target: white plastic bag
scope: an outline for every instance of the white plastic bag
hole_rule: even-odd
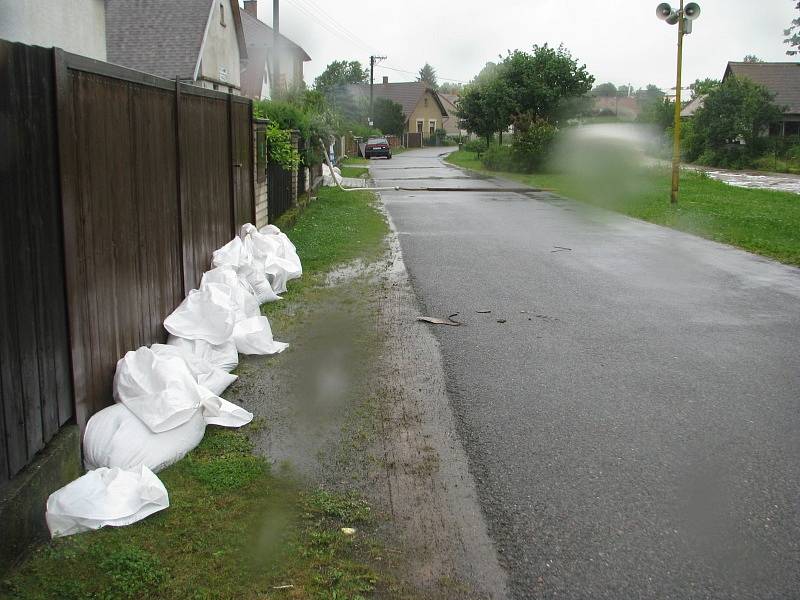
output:
[[[285,259],[292,267],[289,271],[289,279],[299,278],[302,274],[302,265],[299,257],[296,251],[296,248],[289,238],[275,225],[267,225],[257,232],[264,236],[274,236],[278,241],[282,251],[278,253],[279,258]]]
[[[154,433],[123,404],[115,404],[98,412],[89,419],[83,439],[83,448],[86,468],[90,470],[102,467],[134,470],[143,465],[152,471],[157,472],[178,461],[199,444],[205,432],[206,421],[202,412],[198,411],[185,423],[173,429],[160,433]]]
[[[237,323],[234,329],[234,340],[238,352],[244,354],[259,355],[280,353],[287,348],[289,344],[280,342],[274,341],[270,325],[267,317],[261,316],[244,320]]]
[[[203,417],[207,425],[216,425],[226,427],[240,427],[251,422],[253,418],[253,414],[241,407],[222,398],[216,397],[210,397],[203,402]]]
[[[217,268],[226,266],[234,269],[239,277],[246,281],[252,288],[260,304],[280,299],[272,288],[266,276],[263,263],[256,261],[248,246],[244,244],[239,237],[235,237],[232,241],[214,252],[212,258],[212,267]]]
[[[235,306],[232,301],[230,291],[226,291],[223,287],[216,284],[209,284],[202,290],[191,290],[185,300],[164,320],[164,327],[170,334],[189,339],[201,339],[215,345],[228,341],[231,335],[235,321]]]
[[[95,530],[107,525],[114,526],[129,525],[169,506],[169,500],[167,490],[157,476],[144,465],[136,470],[128,471],[117,468],[100,468],[89,472],[50,495],[47,501],[46,520],[52,537],[60,537],[90,530]]]
[[[299,258],[297,264],[285,258],[286,252],[286,245],[278,235],[271,233],[263,234],[250,224],[245,224],[241,229],[240,235],[246,248],[248,248],[255,261],[260,264],[272,289],[277,293],[282,293],[286,291],[286,284],[288,280],[298,277],[301,271],[298,267]]]
[[[236,368],[238,364],[238,353],[234,342],[232,338],[222,344],[214,345],[202,340],[192,340],[172,335],[167,338],[167,345],[177,347],[206,361],[212,365],[224,371],[229,372]]]
[[[175,428],[190,420],[201,407],[203,400],[214,394],[198,385],[184,360],[173,356],[160,356],[145,346],[135,351],[130,351],[118,362],[113,382],[113,395],[116,402],[123,404],[132,412],[155,434]]]
[[[157,356],[166,357],[176,357],[185,361],[190,371],[198,384],[210,390],[213,394],[218,396],[237,380],[238,376],[229,373],[221,368],[214,366],[203,357],[193,353],[187,347],[162,344],[153,344],[150,348]]]
[[[202,291],[208,284],[225,285],[230,289],[230,297],[235,306],[235,321],[260,315],[260,304],[252,287],[245,278],[240,278],[235,270],[230,265],[224,265],[205,272],[202,277],[200,288]]]

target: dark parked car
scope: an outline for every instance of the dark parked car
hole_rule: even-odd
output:
[[[384,138],[369,138],[365,146],[364,157],[368,159],[375,157],[385,157],[388,159],[392,159],[391,149],[388,141]]]

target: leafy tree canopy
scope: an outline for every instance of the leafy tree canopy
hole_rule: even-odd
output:
[[[784,30],[784,35],[788,37],[783,41],[788,45],[790,49],[786,51],[786,54],[792,56],[797,55],[800,48],[800,17],[793,19],[789,27]],[[798,1],[795,8],[800,12],[800,1]]]
[[[653,84],[649,84],[643,89],[639,89],[636,93],[636,97],[639,102],[644,105],[649,103],[662,101],[665,95],[663,91],[657,86]]]
[[[748,63],[763,63],[764,61],[757,56],[753,54],[744,55],[743,62]]]
[[[417,81],[423,82],[427,83],[430,87],[434,89],[438,89],[438,84],[436,72],[434,68],[430,64],[426,62],[424,66],[420,69],[418,74]]]
[[[445,94],[458,95],[463,90],[464,84],[460,83],[452,82],[444,82],[440,84],[438,91]]]
[[[405,129],[405,125],[406,119],[401,105],[391,100],[384,98],[379,98],[374,101],[374,116],[373,118],[374,126],[385,134],[402,135]]]
[[[622,85],[617,88],[617,95],[620,97],[626,97],[632,95],[634,91],[631,86],[627,85]]]
[[[592,92],[593,95],[603,97],[615,97],[618,92],[617,87],[612,83],[608,82],[600,84],[593,89]]]
[[[696,111],[693,121],[693,135],[700,138],[706,148],[717,149],[729,144],[741,141],[755,150],[761,140],[763,131],[772,123],[780,118],[782,110],[773,104],[774,97],[767,89],[745,78],[729,77],[720,85],[708,93],[703,107]]]
[[[315,89],[327,95],[333,90],[348,84],[354,84],[367,83],[369,80],[369,72],[363,68],[360,62],[356,61],[334,61],[326,67],[325,71],[316,78],[314,85]]]
[[[698,96],[705,95],[720,86],[720,80],[709,78],[704,79],[697,79],[694,83],[690,84],[691,95],[692,99],[696,98]]]

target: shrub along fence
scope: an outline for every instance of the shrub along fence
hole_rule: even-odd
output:
[[[229,241],[244,222],[255,222],[252,101],[163,79],[61,51],[0,41],[0,138],[0,195],[3,199],[0,252],[0,486],[25,467],[65,423],[75,420],[82,430],[91,415],[112,402],[111,385],[116,362],[127,350],[165,340],[162,322],[208,269],[212,251]]]

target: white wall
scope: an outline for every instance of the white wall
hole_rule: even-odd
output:
[[[67,51],[106,61],[106,53],[105,4],[104,0],[0,0],[0,39],[47,47],[57,46]]]
[[[224,68],[227,72],[227,83],[231,86],[240,88],[240,56],[235,24],[231,11],[230,0],[216,0],[214,4],[213,13],[210,21],[202,56],[200,72],[198,78],[207,78],[215,80],[221,80],[220,69]],[[222,26],[220,22],[220,4],[223,4],[226,26]]]

